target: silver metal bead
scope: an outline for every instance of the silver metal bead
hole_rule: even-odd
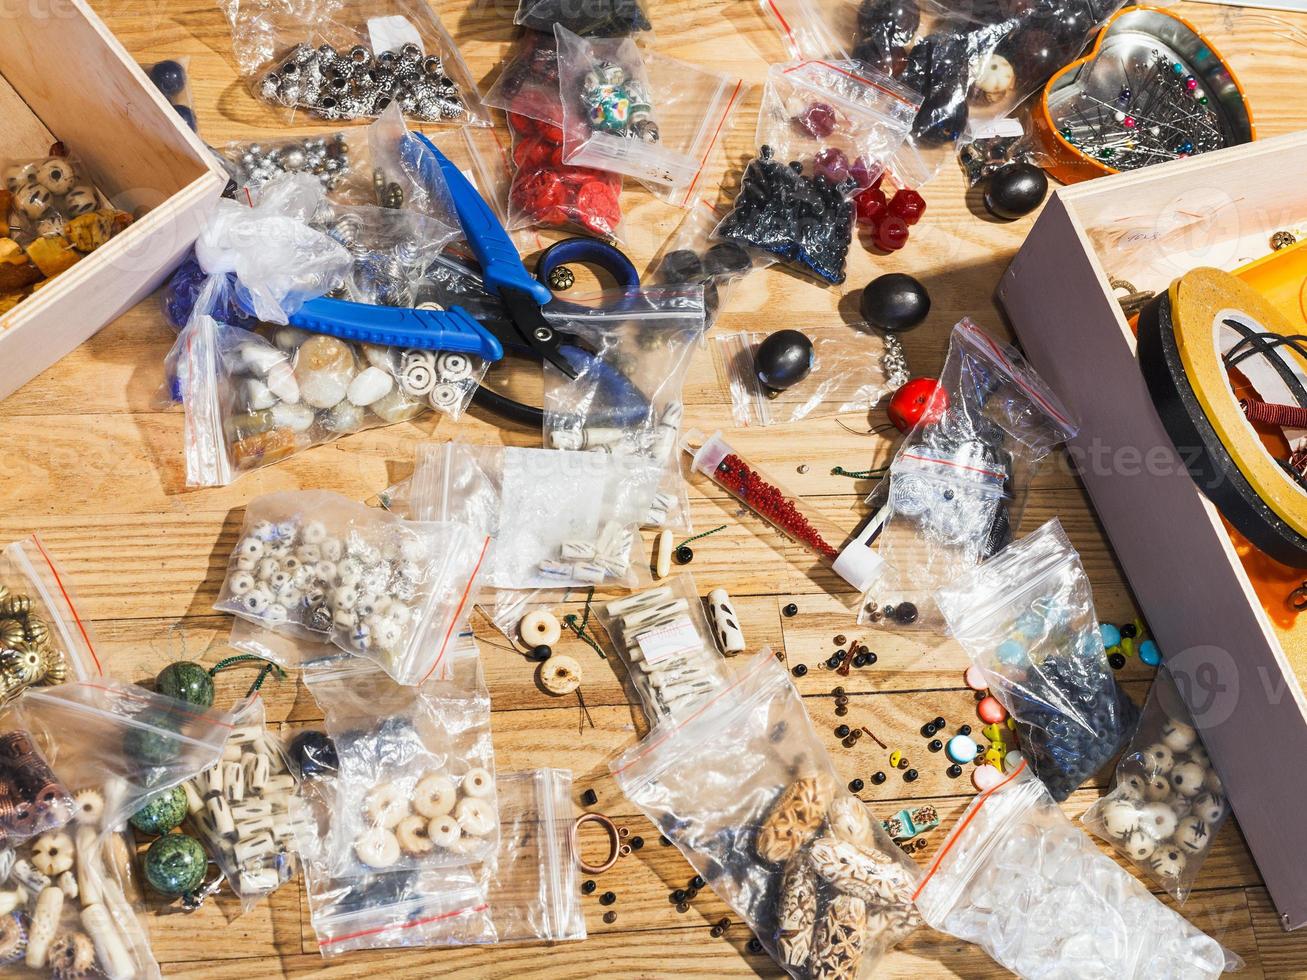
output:
[[[423,59],[421,63],[422,73],[429,77],[434,77],[443,76],[443,63],[441,58],[435,55],[431,55]]]
[[[421,60],[422,56],[422,52],[419,46],[410,42],[403,45],[400,50],[399,57],[402,62],[411,63],[415,63]]]

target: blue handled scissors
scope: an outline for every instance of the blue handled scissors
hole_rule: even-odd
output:
[[[473,354],[493,363],[512,355],[549,363],[573,379],[591,356],[583,342],[552,324],[542,308],[556,299],[546,283],[552,269],[569,262],[595,265],[609,273],[628,294],[639,289],[639,275],[628,258],[612,245],[594,239],[575,238],[557,242],[540,255],[535,276],[530,275],[501,222],[467,178],[423,133],[409,133],[399,147],[404,161],[429,189],[446,188],[467,241],[479,265],[479,284],[501,304],[507,316],[482,322],[458,304],[445,309],[385,307],[327,298],[309,300],[290,319],[291,324],[306,330],[370,344]],[[481,386],[473,400],[494,413],[528,425],[541,425],[544,412]],[[640,394],[631,386],[631,397]]]

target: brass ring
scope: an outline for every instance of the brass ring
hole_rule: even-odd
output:
[[[1296,611],[1302,611],[1307,610],[1307,580],[1301,585],[1288,594],[1287,600],[1290,606]]]
[[[619,832],[613,821],[602,813],[587,812],[576,818],[572,826],[571,835],[572,848],[578,866],[584,874],[593,876],[601,874],[614,866],[620,854],[621,848]],[[606,860],[598,865],[590,865],[582,858],[579,840],[579,830],[585,823],[598,823],[603,827],[609,837],[610,851]]]

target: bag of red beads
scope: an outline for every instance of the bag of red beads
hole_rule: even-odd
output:
[[[485,102],[505,110],[512,137],[511,159],[514,172],[508,195],[508,230],[530,227],[577,229],[603,238],[618,239],[621,220],[621,175],[563,163],[563,108],[560,94],[557,43],[551,35],[528,32],[520,39],[515,53]]]
[[[733,208],[716,229],[716,237],[770,252],[789,265],[833,284],[842,284],[855,221],[854,196],[872,186],[909,132],[920,98],[899,83],[856,62],[807,61],[771,67],[767,77],[757,129],[758,156],[747,165]]]

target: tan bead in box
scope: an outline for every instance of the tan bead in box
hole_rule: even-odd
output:
[[[27,248],[27,255],[45,278],[52,278],[69,269],[81,259],[82,255],[70,245],[67,239],[60,235],[49,235],[37,239]]]

